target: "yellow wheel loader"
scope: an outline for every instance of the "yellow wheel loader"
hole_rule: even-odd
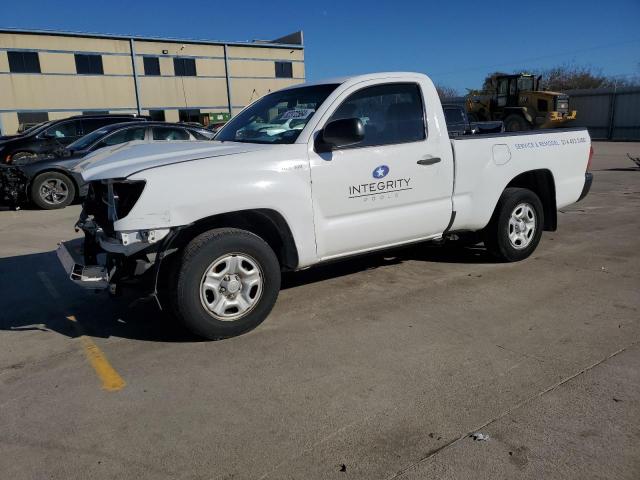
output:
[[[502,75],[495,78],[496,87],[494,95],[469,95],[466,100],[466,109],[471,121],[483,121],[500,120],[504,122],[505,131],[509,132],[543,128],[553,128],[561,126],[576,118],[577,111],[569,111],[569,96],[562,93],[539,90],[540,77],[536,78],[529,74]]]

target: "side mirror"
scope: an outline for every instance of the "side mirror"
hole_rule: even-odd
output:
[[[348,118],[333,121],[327,124],[321,133],[320,138],[320,145],[318,145],[320,151],[329,151],[343,147],[353,145],[362,141],[365,136],[365,130],[362,121],[358,118]]]

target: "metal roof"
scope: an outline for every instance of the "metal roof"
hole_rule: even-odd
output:
[[[48,35],[70,37],[79,37],[105,39],[130,40],[130,39],[142,41],[157,42],[187,43],[191,44],[222,45],[254,47],[284,48],[299,49],[303,49],[302,37],[302,31],[296,32],[272,41],[265,41],[259,40],[240,42],[231,42],[203,39],[149,37],[134,35],[106,34],[87,32],[75,32],[37,29],[24,29],[18,28],[4,27],[0,29],[0,33],[39,35]],[[291,41],[298,41],[301,43],[282,43],[282,40]]]

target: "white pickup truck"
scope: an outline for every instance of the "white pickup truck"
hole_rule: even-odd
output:
[[[580,200],[589,190],[592,177],[588,171],[592,151],[590,137],[585,129],[554,130],[449,138],[441,104],[431,79],[418,73],[378,73],[294,86],[266,95],[244,109],[219,132],[214,141],[165,144],[127,144],[100,152],[77,167],[91,187],[77,226],[85,232],[85,238],[59,245],[58,254],[73,281],[89,288],[117,291],[124,285],[138,283],[162,305],[169,304],[177,316],[197,334],[213,339],[234,336],[257,326],[269,315],[278,295],[282,270],[301,270],[320,263],[389,247],[474,233],[497,258],[511,262],[527,258],[537,246],[543,230],[556,230],[558,209]],[[275,118],[283,128],[272,128]]]

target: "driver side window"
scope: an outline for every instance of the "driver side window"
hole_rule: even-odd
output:
[[[424,140],[426,136],[423,105],[421,93],[418,85],[411,83],[397,83],[368,87],[354,93],[346,99],[334,113],[329,121],[351,118],[360,118],[365,128],[364,140],[354,147],[376,146],[414,142]]]
[[[68,122],[64,122],[53,126],[46,131],[45,134],[47,137],[58,138],[62,138],[77,137],[77,132],[76,123],[72,121]]]

